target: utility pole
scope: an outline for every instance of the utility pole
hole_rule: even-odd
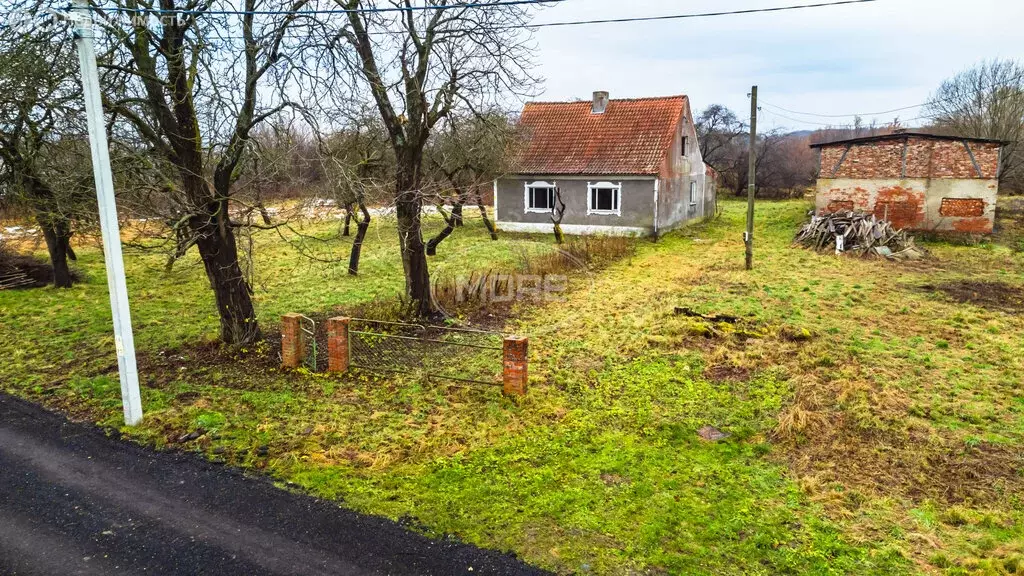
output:
[[[751,101],[750,118],[750,126],[748,160],[748,200],[746,222],[746,229],[744,234],[745,252],[745,268],[748,270],[752,269],[753,257],[753,227],[754,215],[756,163],[756,132],[757,110],[757,85],[751,87],[750,97]]]
[[[93,30],[92,19],[87,0],[75,0],[73,8],[75,17],[75,38],[79,56],[91,151],[92,163],[98,203],[106,272],[113,319],[115,341],[125,422],[129,426],[138,424],[143,417],[133,335],[129,309],[125,274],[108,147],[101,102],[97,66],[93,44]]]

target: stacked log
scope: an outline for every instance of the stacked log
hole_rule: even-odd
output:
[[[913,237],[904,230],[894,228],[889,221],[877,218],[874,214],[854,211],[839,211],[822,215],[812,215],[810,220],[797,233],[793,243],[819,251],[835,251],[836,254],[849,253],[860,256],[879,256],[897,260],[920,259],[928,254],[924,249],[915,245]]]
[[[18,254],[8,248],[4,243],[0,240],[0,290],[24,288],[32,288],[45,286],[52,281],[53,275],[52,267],[47,263],[40,261],[29,255]]]

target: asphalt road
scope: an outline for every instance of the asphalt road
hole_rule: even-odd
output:
[[[278,489],[265,479],[246,476],[234,469],[212,463],[192,454],[152,451],[106,435],[94,427],[69,422],[30,403],[0,394],[0,574],[7,576],[38,575],[94,575],[115,576],[131,574],[190,575],[354,575],[543,574],[510,556],[447,540],[430,540],[386,519],[359,514],[324,501]]]

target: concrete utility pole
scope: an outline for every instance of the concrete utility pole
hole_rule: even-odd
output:
[[[750,97],[751,101],[748,164],[748,201],[746,221],[746,230],[744,235],[745,251],[745,268],[748,270],[752,269],[753,255],[753,226],[754,216],[756,161],[756,132],[757,110],[757,85],[751,87]]]
[[[75,0],[73,8],[75,19],[75,37],[79,56],[95,184],[97,195],[106,271],[111,305],[125,423],[130,426],[140,423],[143,416],[132,328],[129,309],[119,227],[116,209],[112,174],[100,95],[98,72],[93,43],[93,26],[87,0]]]

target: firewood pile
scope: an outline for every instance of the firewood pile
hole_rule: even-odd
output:
[[[52,280],[53,274],[52,268],[48,263],[41,262],[30,256],[15,253],[0,242],[0,290],[9,289],[42,287],[47,285]]]
[[[834,250],[836,254],[849,253],[861,256],[879,256],[895,260],[916,260],[926,256],[928,251],[915,245],[913,237],[904,230],[894,228],[889,221],[877,218],[874,214],[852,211],[839,211],[834,213],[822,215],[811,215],[811,220],[801,228],[794,239],[794,243],[819,251]]]

